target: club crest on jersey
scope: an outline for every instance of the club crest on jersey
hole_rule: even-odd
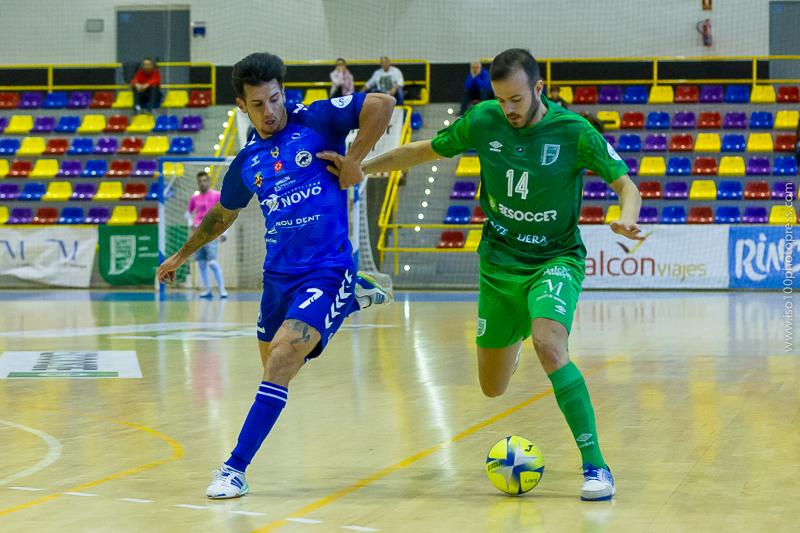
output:
[[[296,153],[295,162],[299,167],[307,167],[311,164],[313,159],[311,153],[305,150]]]
[[[254,184],[256,188],[260,188],[262,186],[263,180],[263,175],[261,171],[259,171],[255,173],[254,178]]]
[[[278,173],[282,171],[283,169],[283,162],[281,161],[276,161],[273,166],[275,174],[276,173]]]
[[[274,146],[270,152],[270,153],[273,158],[278,158],[280,151],[278,146]]]
[[[551,165],[557,161],[560,151],[560,145],[554,144],[544,144],[542,148],[541,159],[540,164],[543,166],[547,166]]]
[[[349,96],[344,96],[336,98],[331,99],[331,104],[338,108],[343,108],[347,107],[353,99],[353,95],[347,95]]]

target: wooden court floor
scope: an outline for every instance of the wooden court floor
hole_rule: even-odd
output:
[[[382,531],[393,532],[795,531],[800,520],[800,350],[784,345],[784,306],[780,294],[740,293],[591,292],[583,294],[571,339],[571,355],[586,376],[598,416],[600,443],[617,479],[617,499],[607,503],[579,502],[579,456],[530,345],[506,395],[493,399],[483,397],[478,386],[473,341],[476,307],[473,294],[406,294],[393,305],[351,318],[321,358],[307,365],[290,387],[288,405],[247,474],[252,493],[236,501],[207,501],[203,495],[212,471],[227,457],[262,376],[253,329],[259,306],[255,294],[235,295],[227,302],[180,298],[159,305],[150,294],[0,292],[0,363],[13,352],[30,352],[40,359],[29,370],[38,376],[0,379],[0,532],[266,532]],[[485,454],[497,439],[515,433],[535,441],[544,453],[546,468],[541,485],[523,497],[509,497],[497,492],[484,475]],[[52,363],[52,352],[77,352],[86,370],[103,369],[103,354],[132,352],[141,378],[80,378]],[[94,367],[90,354],[101,353]]]

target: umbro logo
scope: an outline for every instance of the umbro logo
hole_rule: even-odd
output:
[[[489,143],[490,149],[490,151],[496,152],[500,152],[501,150],[500,149],[504,146],[500,142],[495,140]]]

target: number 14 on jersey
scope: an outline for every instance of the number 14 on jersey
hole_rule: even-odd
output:
[[[516,193],[520,194],[522,200],[526,199],[529,191],[528,188],[528,171],[523,172],[516,184],[516,186],[514,185],[515,175],[514,169],[509,169],[506,174],[508,182],[508,188],[507,190],[509,199],[513,197],[515,192]]]

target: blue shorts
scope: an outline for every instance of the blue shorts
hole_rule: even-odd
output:
[[[354,292],[356,275],[353,268],[325,268],[301,274],[264,273],[261,306],[257,326],[257,336],[260,341],[271,342],[280,326],[287,319],[298,320],[316,329],[321,334],[321,341],[306,358],[316,358],[322,351],[349,314],[358,310]]]
[[[198,250],[195,254],[195,260],[200,261],[211,261],[217,259],[218,240],[213,240]]]

